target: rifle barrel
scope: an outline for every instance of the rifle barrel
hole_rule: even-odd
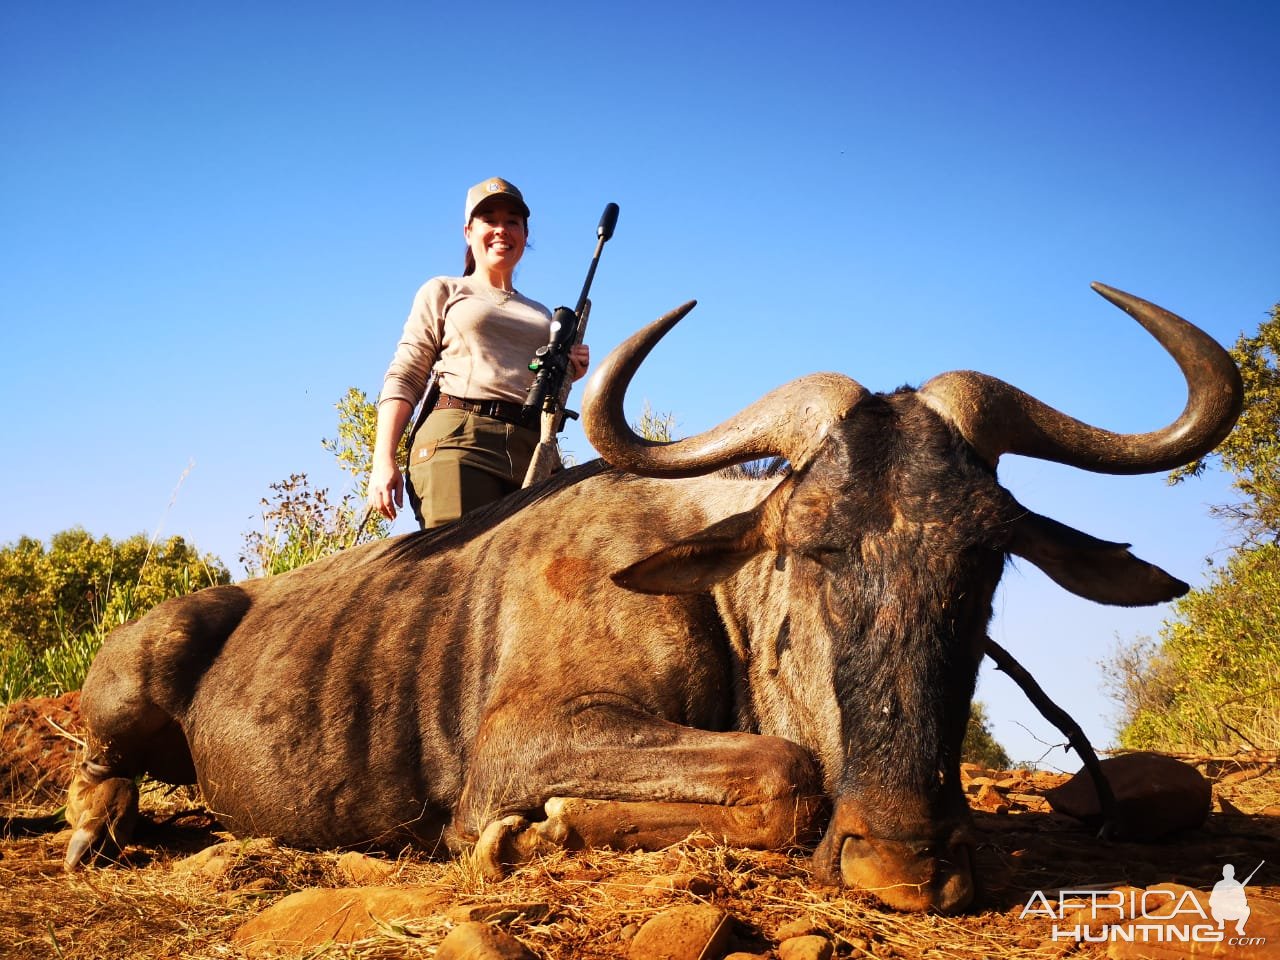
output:
[[[589,267],[583,287],[574,312],[580,316],[589,296],[590,289],[604,244],[611,238],[616,227],[619,211],[619,206],[612,202],[607,204],[600,221],[597,230],[598,241]]]

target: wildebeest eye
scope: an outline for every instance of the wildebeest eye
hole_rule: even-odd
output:
[[[828,566],[837,562],[848,553],[846,549],[834,545],[818,544],[819,545],[807,546],[798,552],[803,556],[821,565]]]

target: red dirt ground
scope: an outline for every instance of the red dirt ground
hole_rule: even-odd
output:
[[[1080,824],[1051,810],[1042,794],[1067,778],[1051,772],[965,770],[978,839],[976,858],[983,889],[972,911],[963,917],[917,921],[838,890],[786,894],[790,916],[824,916],[839,957],[959,957],[1108,956],[1106,946],[1053,942],[1045,918],[1021,916],[1033,892],[1173,883],[1208,891],[1221,877],[1224,863],[1234,863],[1241,878],[1260,861],[1266,861],[1248,889],[1257,918],[1280,923],[1280,769],[1271,757],[1199,763],[1213,784],[1213,811],[1204,826],[1155,843],[1105,842]],[[213,816],[202,810],[169,824],[144,820],[120,867],[66,877],[59,866],[65,838],[55,817],[77,756],[78,693],[58,698],[27,701],[0,710],[0,956],[9,957],[240,956],[229,944],[229,933],[281,894],[313,885],[344,886],[330,867],[334,854],[294,852],[287,862],[269,859],[216,888],[225,901],[200,900],[200,913],[182,914],[194,902],[172,870],[181,858],[225,838]],[[711,876],[701,897],[729,909],[742,927],[756,930],[758,956],[778,956],[771,938],[783,892],[813,887],[805,857],[723,850],[718,859],[697,861]],[[599,903],[584,894],[560,904],[566,920],[515,930],[542,957],[625,957],[627,937],[636,915],[634,904]],[[592,878],[587,887],[598,900],[618,877],[661,877],[687,854],[676,851],[612,860],[586,853],[553,858],[540,868],[541,883],[554,883],[562,896],[585,870]],[[400,883],[421,883],[435,867],[409,853],[398,861]],[[436,941],[421,933],[414,950],[388,947],[367,956],[434,956]],[[1228,955],[1256,960],[1280,955],[1279,926],[1275,942]],[[137,930],[168,930],[169,948],[151,950]],[[518,897],[523,891],[519,875],[494,887],[494,896]],[[147,926],[130,928],[126,914],[146,917]]]

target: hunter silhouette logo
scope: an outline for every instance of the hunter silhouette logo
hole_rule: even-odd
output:
[[[1051,939],[1093,943],[1121,942],[1140,943],[1224,943],[1233,946],[1263,946],[1267,942],[1265,937],[1246,937],[1245,926],[1250,914],[1245,887],[1267,861],[1261,861],[1243,881],[1236,880],[1234,864],[1223,865],[1221,878],[1209,894],[1185,888],[1115,889],[1085,889],[1059,890],[1052,900],[1042,891],[1034,891],[1018,919],[1040,915],[1052,921]],[[1234,933],[1225,929],[1228,922],[1234,921]]]
[[[1242,937],[1245,933],[1245,925],[1250,913],[1244,888],[1265,862],[1264,859],[1244,881],[1234,880],[1235,867],[1230,863],[1223,866],[1223,879],[1217,882],[1209,898],[1210,912],[1221,930],[1229,919],[1236,921],[1236,933]]]

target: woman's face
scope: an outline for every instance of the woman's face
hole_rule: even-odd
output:
[[[522,257],[527,239],[527,230],[524,216],[506,202],[498,201],[481,207],[464,228],[464,236],[479,268],[510,274]]]

